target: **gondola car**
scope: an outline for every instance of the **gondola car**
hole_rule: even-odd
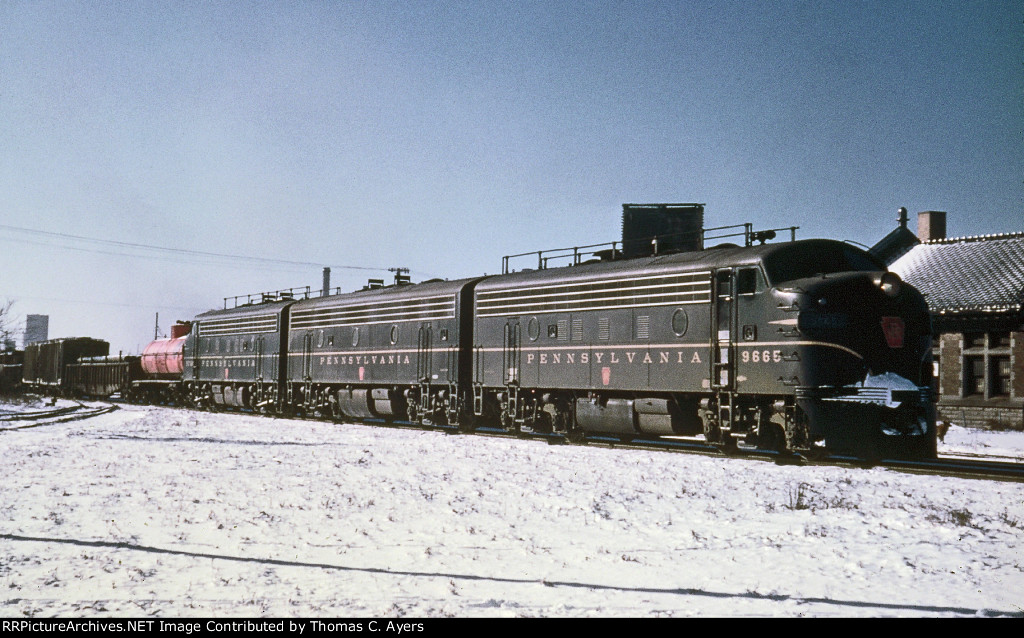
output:
[[[81,359],[74,363],[67,364],[65,369],[66,381],[66,394],[70,396],[105,398],[117,394],[123,395],[131,386],[134,381],[142,377],[142,370],[139,356],[99,357]]]

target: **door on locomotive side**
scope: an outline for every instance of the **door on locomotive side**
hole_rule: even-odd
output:
[[[433,379],[433,329],[430,322],[424,322],[419,326],[417,340],[416,363],[416,374],[417,380],[421,383],[431,383]],[[396,339],[392,339],[392,343],[396,343]]]
[[[721,268],[714,271],[712,279],[713,287],[711,346],[712,351],[710,376],[712,389],[723,391],[731,391],[735,389],[735,339],[735,310],[733,290],[734,269],[730,268]]]
[[[736,267],[734,278],[734,301],[735,327],[733,340],[736,346],[734,367],[735,379],[735,389],[739,392],[762,394],[772,392],[775,388],[775,381],[779,375],[779,365],[782,361],[782,349],[767,331],[765,325],[767,284],[759,266],[755,265]]]
[[[186,371],[191,369],[191,379],[197,382],[200,378],[201,370],[200,345],[199,339],[200,329],[200,321],[193,321],[189,338],[186,341],[183,350],[183,354],[186,360],[184,368]],[[188,372],[183,377],[188,380]],[[190,361],[191,367],[189,365]]]
[[[507,321],[503,330],[503,348],[502,352],[503,380],[503,385],[518,385],[520,381],[521,359],[521,328],[518,318],[512,318]]]
[[[259,382],[265,380],[265,367],[264,363],[265,347],[265,338],[262,336],[257,336],[254,341],[255,372],[256,378]]]
[[[312,376],[313,345],[314,331],[308,329],[303,336],[301,363],[301,376],[302,380],[307,381],[311,380]]]

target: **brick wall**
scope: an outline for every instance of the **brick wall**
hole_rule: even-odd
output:
[[[1011,378],[1012,398],[1020,400],[1024,399],[1024,332],[1012,332],[1011,337]]]
[[[1024,406],[1008,407],[974,406],[964,406],[940,400],[938,406],[938,418],[964,427],[999,430],[1013,430],[1024,431]]]
[[[945,333],[940,335],[939,368],[939,392],[944,397],[954,397],[959,398],[962,394],[963,373],[962,368],[962,336],[958,333]]]

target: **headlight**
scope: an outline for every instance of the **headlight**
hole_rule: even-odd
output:
[[[879,281],[879,287],[888,297],[894,297],[898,295],[901,289],[902,282],[900,278],[897,274],[890,272],[886,272],[881,277]]]

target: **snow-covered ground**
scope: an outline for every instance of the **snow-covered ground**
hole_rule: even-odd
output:
[[[316,617],[565,616],[810,616],[827,617],[1024,615],[1024,485],[908,475],[885,470],[781,466],[755,461],[522,441],[501,438],[128,406],[92,419],[0,431],[0,452],[6,472],[0,495],[0,616]],[[939,448],[1024,456],[1024,434],[969,431],[954,427]],[[0,411],[45,407],[0,405]]]

